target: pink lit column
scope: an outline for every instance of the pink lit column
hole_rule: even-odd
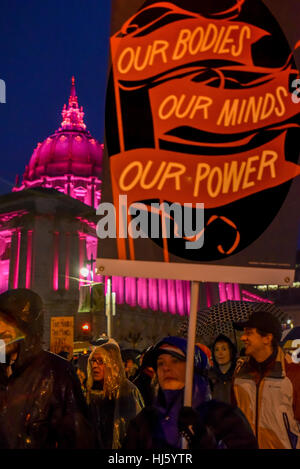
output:
[[[205,285],[205,289],[206,303],[207,307],[211,307],[214,303],[213,298],[213,294],[212,287],[211,283],[207,283],[206,281]]]
[[[152,310],[157,311],[158,309],[158,294],[157,279],[148,279],[149,289],[149,306]]]
[[[175,280],[167,280],[167,285],[168,293],[167,291],[168,297],[168,311],[173,314],[176,314],[177,310],[176,306],[177,300],[176,295]]]
[[[234,291],[234,300],[239,301],[241,300],[240,285],[238,283],[234,283],[233,285]]]
[[[167,284],[167,280],[163,279],[159,279],[158,282],[158,286],[159,306],[159,310],[164,312],[168,312],[168,302],[167,298],[168,298]]]
[[[227,299],[230,300],[234,300],[234,293],[233,284],[231,283],[227,283],[226,286],[226,291]]]
[[[65,289],[68,290],[69,290],[70,282],[70,247],[71,235],[68,231],[66,234],[65,232]]]
[[[27,234],[27,245],[26,272],[25,287],[29,289],[31,288],[31,284],[32,264],[32,247],[33,231],[28,229]]]
[[[15,242],[15,261],[13,273],[13,289],[18,288],[19,284],[19,271],[20,259],[21,239],[21,230],[19,229],[18,228],[14,234]]]
[[[136,306],[137,304],[137,279],[132,277],[127,277],[124,279],[125,285],[125,293],[124,291],[126,305],[127,304],[131,306]]]
[[[79,238],[79,271],[78,273],[80,281],[79,284],[79,289],[80,287],[80,286],[85,284],[83,276],[80,273],[80,269],[85,266],[84,265],[85,260],[86,256],[86,236],[84,233],[80,233],[78,234]]]
[[[147,308],[148,306],[148,292],[147,279],[143,278],[139,278],[137,281],[137,289],[138,305],[143,308]]]
[[[177,309],[177,313],[182,316],[184,316],[186,312],[185,309],[185,296],[184,292],[183,281],[179,280],[175,280],[176,299]]]
[[[125,279],[122,277],[116,276],[112,276],[111,279],[111,292],[114,293],[112,292],[116,293],[116,303],[119,304],[123,304],[125,301],[125,297],[124,293],[125,289],[124,287],[125,283]]]
[[[219,284],[219,291],[220,303],[225,302],[227,300],[226,285],[225,283],[221,282]]]
[[[53,245],[54,249],[53,256],[53,288],[55,291],[58,290],[58,281],[59,261],[59,232],[54,232],[53,235],[54,239],[53,240]]]

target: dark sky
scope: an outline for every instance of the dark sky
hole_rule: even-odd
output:
[[[72,74],[76,79],[76,87],[79,103],[84,109],[86,126],[93,136],[102,142],[104,130],[104,105],[107,67],[110,14],[110,0],[1,0],[0,17],[0,79],[4,80],[6,85],[6,104],[0,104],[0,150],[1,160],[0,183],[0,194],[9,192],[14,184],[16,173],[23,175],[24,170],[37,143],[41,142],[57,129],[61,122],[61,111],[64,103],[68,102]]]

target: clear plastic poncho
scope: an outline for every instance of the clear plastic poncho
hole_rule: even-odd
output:
[[[113,426],[112,445],[112,449],[116,449],[120,448],[126,433],[129,422],[141,411],[144,406],[144,402],[140,393],[136,386],[126,378],[125,370],[118,344],[112,338],[109,341],[102,345],[95,348],[89,357],[87,371],[87,401],[89,406],[95,410],[101,407],[101,400],[109,399],[114,401],[113,422],[109,422]],[[101,390],[93,389],[94,382],[91,361],[95,354],[101,357],[104,365],[104,373],[103,386]],[[101,411],[103,414],[103,405]]]

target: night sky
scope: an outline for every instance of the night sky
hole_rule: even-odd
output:
[[[102,142],[104,131],[104,105],[107,69],[110,14],[110,2],[106,0],[1,0],[0,31],[0,79],[4,80],[6,85],[6,104],[0,104],[0,150],[1,160],[0,183],[0,194],[10,192],[17,173],[21,177],[35,147],[57,129],[61,122],[61,111],[70,94],[71,76],[75,75],[77,95],[86,115],[84,119],[88,129],[94,137]]]

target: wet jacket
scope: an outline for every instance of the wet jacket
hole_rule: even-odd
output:
[[[51,353],[41,350],[21,364],[16,363],[12,375],[8,379],[4,373],[4,366],[0,366],[0,438],[0,448],[18,449],[31,448],[36,449],[59,448],[93,448],[93,434],[87,420],[87,410],[77,377],[72,367],[66,360]]]
[[[64,359],[54,354],[44,351],[41,346],[42,328],[43,322],[42,313],[42,301],[37,294],[27,289],[17,289],[5,292],[0,295],[0,308],[1,314],[6,316],[7,320],[13,322],[24,334],[18,343],[18,349],[16,361],[11,367],[12,373],[8,378],[7,369],[7,364],[0,364],[0,448],[15,449],[90,448],[94,447],[92,430],[87,419],[87,407],[80,388],[80,384],[72,365]]]
[[[89,358],[87,371],[88,375],[87,380],[87,400],[89,408],[89,413],[96,433],[97,443],[99,448],[108,449],[116,449],[120,448],[126,433],[129,421],[135,417],[144,408],[144,403],[141,395],[137,387],[130,381],[126,377],[125,370],[118,344],[112,338],[108,342],[94,349]],[[101,389],[97,389],[94,383],[91,364],[91,360],[96,352],[101,355],[105,367],[103,385]]]
[[[262,374],[260,372],[257,364],[253,359],[246,357],[238,361],[237,369],[235,374],[233,386],[234,396],[236,403],[246,416],[257,438],[260,449],[300,449],[300,433],[299,429],[300,417],[300,370],[299,365],[287,363],[282,350],[279,347],[277,352]]]
[[[237,352],[236,348],[229,338],[222,334],[217,337],[212,346],[212,353],[213,367],[209,368],[208,375],[212,393],[212,397],[217,400],[231,404],[231,398],[232,380],[236,364],[236,360]],[[231,365],[229,369],[226,373],[222,373],[216,360],[214,351],[216,343],[221,341],[226,342],[229,346],[230,351],[231,355]]]
[[[190,426],[195,424],[195,438],[191,438],[189,445],[190,449],[209,448],[215,449],[219,447],[240,448],[256,448],[256,442],[248,422],[238,409],[223,403],[212,401],[208,381],[205,375],[207,364],[207,356],[196,346],[194,358],[194,376],[192,400],[192,408],[184,408],[189,410],[189,415],[182,420],[180,416],[183,409],[184,389],[176,390],[163,390],[159,388],[157,399],[154,405],[144,408],[140,414],[130,423],[122,449],[132,450],[157,449],[164,450],[181,448],[182,440],[181,430],[188,430]],[[179,347],[186,355],[186,339],[170,337],[159,343],[158,348],[163,342]]]
[[[255,437],[247,420],[239,409],[226,403],[211,400],[203,403],[195,410],[191,408],[182,408],[178,416],[178,428],[183,431],[179,434],[187,437],[189,449],[195,450],[204,449],[257,449],[257,443]],[[154,406],[144,408],[136,418],[130,423],[126,437],[122,449],[129,450],[175,450],[174,446],[164,439],[160,438],[157,432],[157,428],[160,417],[158,409]],[[187,430],[192,427],[194,436],[188,439]],[[182,409],[186,413],[187,409],[189,415],[182,415]],[[192,418],[189,416],[192,412]],[[181,444],[181,438],[178,443]]]

